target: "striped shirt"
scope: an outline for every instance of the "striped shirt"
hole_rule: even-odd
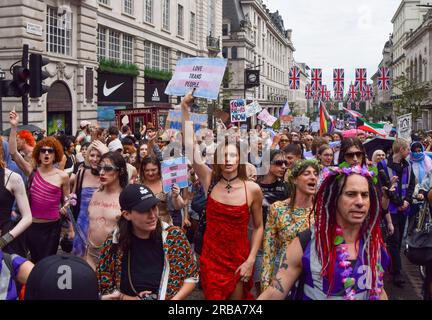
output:
[[[17,290],[14,279],[8,267],[3,258],[3,253],[4,252],[0,251],[0,259],[1,263],[0,268],[0,300],[18,300],[18,295]],[[22,264],[28,260],[18,255],[12,254],[11,258],[13,273],[16,277]]]

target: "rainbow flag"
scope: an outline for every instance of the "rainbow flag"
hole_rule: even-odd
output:
[[[322,135],[325,133],[332,133],[335,128],[336,128],[336,120],[331,116],[329,114],[326,109],[325,104],[321,101],[319,101],[319,105],[320,125],[320,135]]]

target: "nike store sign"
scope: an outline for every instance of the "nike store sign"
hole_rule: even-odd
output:
[[[99,72],[98,75],[98,102],[121,104],[133,104],[133,77],[124,75]]]

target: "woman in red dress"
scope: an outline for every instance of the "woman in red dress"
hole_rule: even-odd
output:
[[[253,286],[253,269],[257,252],[261,244],[263,237],[262,205],[263,197],[260,187],[255,183],[247,180],[246,164],[240,164],[240,144],[225,142],[218,146],[215,155],[215,163],[212,170],[201,160],[199,146],[188,137],[185,141],[186,144],[193,143],[194,156],[189,156],[196,173],[207,194],[210,188],[206,210],[206,225],[200,262],[200,274],[205,298],[209,300],[227,300],[254,299],[250,291]],[[190,121],[189,105],[194,99],[191,93],[182,100],[183,121]],[[250,243],[248,237],[248,225],[251,214],[253,219],[253,233]],[[222,160],[217,162],[218,157]]]

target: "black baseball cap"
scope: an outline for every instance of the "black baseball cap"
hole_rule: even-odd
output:
[[[159,199],[155,197],[153,193],[149,188],[144,185],[140,184],[128,184],[122,191],[119,197],[119,201],[121,209],[129,211],[134,210],[138,212],[149,212],[151,208],[159,203]]]
[[[26,285],[25,300],[99,300],[99,295],[97,279],[95,272],[86,261],[81,258],[72,255],[64,254],[50,256],[43,259],[36,264],[30,274]]]

